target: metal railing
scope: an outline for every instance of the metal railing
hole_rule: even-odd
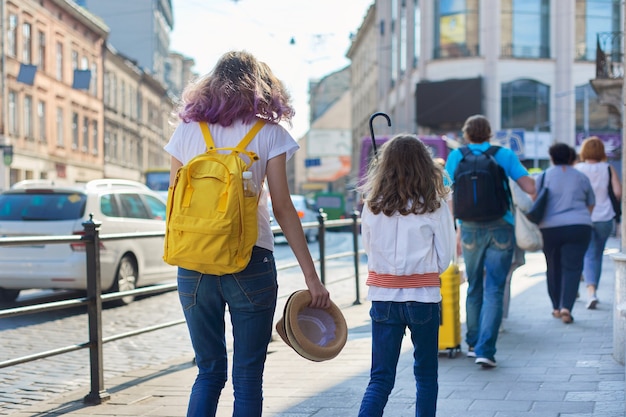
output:
[[[103,338],[102,315],[103,303],[130,296],[149,295],[177,290],[177,283],[153,285],[126,291],[103,294],[100,277],[100,242],[110,240],[164,237],[164,232],[104,234],[100,236],[99,231],[100,223],[91,218],[83,223],[84,235],[0,238],[0,246],[19,246],[37,244],[57,244],[84,243],[86,250],[87,282],[86,297],[65,300],[0,310],[0,319],[56,310],[73,308],[79,306],[87,306],[89,337],[88,341],[0,362],[0,369],[37,360],[67,353],[82,349],[89,349],[90,371],[90,392],[83,398],[84,402],[92,405],[101,403],[111,398],[104,385],[103,345],[110,342],[178,325],[185,323],[184,319],[166,322]],[[326,214],[320,209],[317,222],[302,223],[303,229],[318,228],[319,258],[313,261],[319,264],[321,281],[326,284],[326,261],[344,257],[352,256],[354,260],[356,298],[354,304],[360,304],[359,277],[359,256],[364,252],[359,250],[358,240],[360,224],[360,219],[357,212],[352,213],[351,219],[335,220],[326,220]],[[353,237],[353,250],[326,256],[325,233],[327,229],[350,226]],[[300,266],[296,261],[277,266],[277,271]],[[276,233],[281,231],[280,226],[272,226],[272,231]]]
[[[624,77],[624,64],[623,60],[624,56],[623,50],[624,44],[624,32],[599,32],[597,36],[596,65],[596,78],[601,79],[618,79]]]

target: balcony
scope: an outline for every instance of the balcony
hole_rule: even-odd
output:
[[[624,32],[599,32],[597,36],[596,61],[596,78],[591,80],[590,83],[597,95],[600,103],[613,107],[618,114],[622,114],[623,105],[622,102],[622,89],[624,73],[623,52],[624,36]]]

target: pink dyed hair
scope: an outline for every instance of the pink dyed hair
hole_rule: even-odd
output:
[[[267,64],[259,61],[250,53],[243,51],[231,51],[223,55],[211,72],[188,85],[183,92],[178,114],[184,122],[203,121],[224,126],[230,126],[235,120],[240,119],[246,123],[250,123],[256,118],[260,118],[272,123],[283,121],[290,123],[295,113],[291,103],[291,97],[281,81],[275,76]]]

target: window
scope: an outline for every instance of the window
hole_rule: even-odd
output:
[[[116,200],[112,194],[106,194],[101,197],[100,204],[101,211],[103,215],[110,217],[120,217],[119,209]]]
[[[550,58],[549,9],[549,0],[502,0],[501,21],[501,54],[505,57],[528,58]]]
[[[104,151],[104,157],[105,161],[109,161],[111,158],[111,145],[110,134],[109,130],[105,128],[104,135],[104,145],[103,143],[104,148],[103,153]]]
[[[32,64],[32,46],[31,27],[31,23],[24,23],[22,27],[22,35],[23,39],[22,48],[22,62],[26,64]]]
[[[105,105],[106,106],[110,106],[111,102],[111,98],[110,87],[111,87],[110,80],[110,76],[111,76],[109,72],[105,72],[104,75],[103,84],[103,101]]]
[[[37,61],[38,69],[42,71],[46,71],[46,37],[44,32],[39,31],[38,38],[38,54]]]
[[[89,148],[89,120],[87,117],[83,117],[82,130],[82,144],[81,148],[82,152],[87,153]]]
[[[127,103],[126,94],[126,84],[124,80],[123,81],[122,79],[120,88],[121,102],[121,114],[124,115],[126,114],[126,107]]]
[[[407,64],[407,10],[406,5],[404,0],[403,0],[400,11],[400,25],[399,32],[400,39],[399,43],[400,49],[399,53],[400,57],[400,74],[402,75],[406,74]]]
[[[56,140],[57,147],[64,147],[64,113],[62,108],[58,107],[57,110],[56,118],[56,122],[57,142]]]
[[[398,21],[398,5],[397,0],[391,0],[391,26],[390,30],[391,42],[391,86],[394,86],[396,84],[398,76],[399,61],[398,54],[399,49],[398,46],[398,35],[397,31]]]
[[[25,95],[24,100],[23,114],[24,128],[24,134],[26,138],[31,140],[34,139],[33,118],[33,99],[31,95]]]
[[[47,142],[46,129],[46,103],[39,100],[37,108],[37,114],[39,134],[39,140],[42,144]]]
[[[479,28],[478,7],[478,0],[442,0],[435,3],[436,14],[435,23],[435,46],[434,57],[438,58],[472,56],[477,56],[479,52],[478,35]]]
[[[111,74],[110,92],[110,96],[111,100],[110,103],[111,107],[116,108],[117,108],[117,80],[115,74]]]
[[[138,92],[137,105],[136,109],[137,113],[136,118],[137,116],[138,121],[141,122],[143,121],[143,96],[141,92]]]
[[[165,220],[166,216],[166,207],[164,203],[160,200],[152,196],[148,195],[143,195],[144,198],[151,212],[151,218],[159,220]]]
[[[91,65],[91,72],[90,87],[90,91],[93,96],[97,96],[98,83],[98,79],[97,64],[94,60]]]
[[[532,80],[520,79],[508,83],[502,84],[501,91],[501,125],[502,129],[509,129],[516,128],[530,130],[538,129],[544,131],[548,129],[549,115],[550,105],[549,100],[550,86]]]
[[[112,139],[111,152],[111,160],[115,163],[119,163],[118,156],[118,150],[119,146],[118,141],[118,133],[114,131]]]
[[[9,91],[8,102],[8,129],[10,134],[14,136],[18,135],[17,102],[17,93],[14,91]]]
[[[98,147],[98,122],[94,119],[92,122],[92,145],[91,143],[92,149],[91,147],[93,156],[94,155],[98,155],[99,152]]]
[[[73,50],[71,54],[71,59],[72,69],[74,70],[78,69],[78,52],[74,50]]]
[[[413,67],[417,67],[421,53],[421,11],[419,3],[419,0],[414,0],[414,58]]]
[[[576,59],[593,61],[596,59],[597,39],[598,33],[605,32],[622,32],[622,27],[620,21],[620,0],[576,0],[576,29],[575,33],[576,41]],[[617,50],[621,51],[621,45],[615,45]]]
[[[118,194],[118,197],[121,204],[122,212],[122,216],[131,218],[152,219],[151,214],[149,213],[140,196],[136,194]]]
[[[79,145],[79,117],[77,113],[73,111],[72,116],[72,149],[78,149]]]
[[[7,43],[7,54],[12,57],[17,57],[17,30],[18,24],[17,15],[13,14],[10,14],[8,20]]]
[[[56,79],[60,81],[63,81],[63,45],[61,42],[57,42],[56,45]]]

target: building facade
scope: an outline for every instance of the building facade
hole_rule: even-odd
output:
[[[103,52],[109,30],[103,21],[68,0],[5,0],[2,11],[7,27],[2,43],[3,49],[1,68],[3,112],[2,123],[3,144],[12,146],[13,158],[9,169],[3,165],[0,169],[0,190],[16,182],[25,179],[49,179],[72,182],[81,182],[103,177],[103,136],[102,131],[104,116],[102,97]]]
[[[170,166],[163,148],[172,132],[168,115],[172,114],[174,103],[165,86],[143,70],[132,60],[119,53],[109,46],[106,51],[105,59],[103,100],[104,104],[104,178],[120,178],[143,181],[145,172],[150,169]]]
[[[80,0],[77,2],[94,14],[102,18],[110,28],[109,43],[124,56],[131,57],[137,62],[138,66],[151,75],[160,82],[167,85],[166,66],[169,56],[170,34],[174,24],[171,0]]]
[[[350,90],[352,98],[351,117],[352,149],[351,170],[348,188],[353,188],[359,172],[361,144],[364,139],[370,136],[369,121],[371,116],[379,111],[380,95],[378,88],[379,73],[378,50],[378,42],[379,32],[376,17],[376,7],[374,2],[368,9],[361,25],[352,40],[351,45],[346,55],[351,62],[350,68],[351,72],[350,84]]]
[[[376,45],[357,37],[350,52],[357,73],[365,61],[360,54],[365,55],[370,48],[376,48],[378,110],[387,113],[392,121],[392,131],[442,135],[459,139],[461,126],[466,117],[480,112],[488,117],[494,130],[508,139],[518,141],[520,158],[529,166],[545,167],[548,163],[547,148],[554,140],[574,144],[588,134],[601,134],[613,139],[620,138],[621,121],[618,112],[600,103],[590,83],[595,76],[595,58],[598,32],[621,31],[621,2],[617,0],[575,0],[567,1],[533,0],[455,0],[435,1],[413,0],[375,0],[375,15]],[[364,97],[371,87],[353,82],[353,96]],[[353,135],[362,135],[363,121],[361,117],[354,120]],[[353,114],[359,113],[360,100],[353,100]]]

